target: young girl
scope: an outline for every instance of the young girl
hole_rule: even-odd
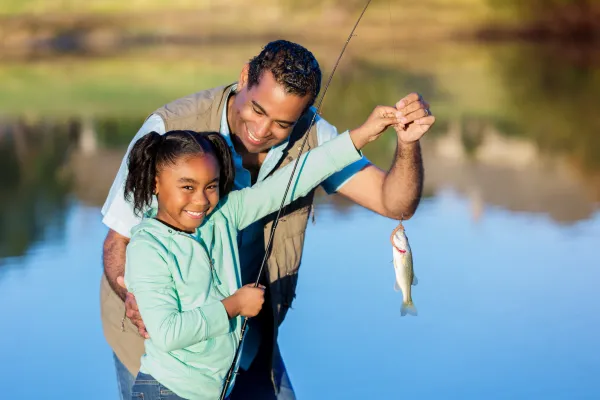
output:
[[[190,131],[172,131],[162,135],[152,132],[135,143],[128,159],[129,172],[125,186],[125,197],[133,200],[134,210],[139,214],[150,207],[155,195],[158,205],[155,215],[147,214],[140,224],[133,228],[126,255],[125,280],[128,290],[134,294],[150,337],[145,342],[145,353],[141,361],[141,368],[133,388],[133,399],[218,399],[241,334],[242,317],[256,316],[263,304],[263,288],[255,288],[251,285],[241,287],[237,240],[238,231],[278,209],[292,172],[293,162],[251,188],[233,191],[234,167],[229,147],[219,133],[197,133]],[[360,158],[359,150],[372,138],[357,130],[347,132],[302,156],[286,201],[290,202],[305,195],[329,176]]]

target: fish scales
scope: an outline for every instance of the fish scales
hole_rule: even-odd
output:
[[[417,279],[414,274],[412,253],[403,224],[401,221],[397,228],[395,228],[390,237],[393,249],[393,261],[396,279],[395,281],[394,290],[402,292],[403,300],[401,308],[401,315],[404,316],[407,314],[417,316],[417,310],[412,300],[412,295],[411,291],[412,287],[417,284]]]

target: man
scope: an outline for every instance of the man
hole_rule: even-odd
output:
[[[300,45],[285,41],[276,41],[270,43],[243,68],[237,83],[200,92],[174,101],[160,108],[150,115],[129,146],[151,130],[160,133],[176,129],[219,131],[227,140],[233,153],[236,170],[235,187],[240,189],[261,181],[299,156],[301,142],[308,135],[305,151],[337,136],[337,129],[318,116],[312,129],[307,130],[315,111],[312,106],[320,90],[321,72],[314,55]],[[241,368],[231,399],[295,399],[277,343],[278,326],[282,323],[294,297],[309,212],[313,201],[313,193],[296,201],[287,207],[278,225],[265,274],[261,278],[267,288],[265,292],[265,305],[259,315],[250,321],[240,361]],[[398,138],[395,160],[387,173],[372,165],[364,158],[329,178],[322,185],[326,191],[340,193],[356,203],[387,217],[408,219],[415,212],[422,191],[423,171],[419,140],[435,121],[426,103],[414,92],[401,100],[394,107],[378,106],[359,129],[379,133],[391,126],[397,115],[402,114],[404,126],[394,125]],[[143,339],[148,336],[133,297],[122,286],[126,249],[130,229],[139,222],[123,195],[123,186],[126,175],[126,154],[102,211],[103,221],[110,229],[104,243],[104,273],[101,289],[102,320],[106,338],[113,350],[121,395],[127,399],[143,353]],[[273,215],[243,230],[238,240],[243,283],[256,281],[274,217]],[[127,308],[126,320],[124,302]]]

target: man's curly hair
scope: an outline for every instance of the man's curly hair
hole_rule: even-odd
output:
[[[313,54],[301,45],[284,40],[278,40],[269,43],[265,46],[259,55],[250,60],[249,65],[248,88],[252,88],[254,85],[258,84],[263,72],[270,71],[273,75],[277,83],[283,86],[287,94],[293,94],[303,97],[310,94],[310,101],[308,106],[311,106],[315,101],[320,90],[322,74],[319,65]]]

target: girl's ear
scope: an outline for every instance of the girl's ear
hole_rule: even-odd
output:
[[[159,187],[158,180],[158,176],[155,177],[155,178],[153,194],[156,195],[158,195],[158,185]]]

